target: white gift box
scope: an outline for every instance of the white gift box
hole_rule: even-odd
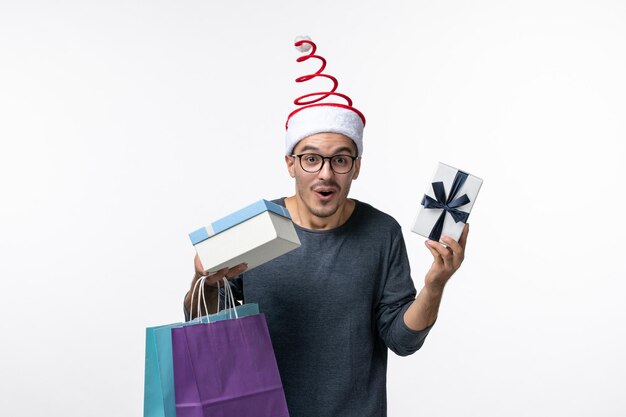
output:
[[[215,272],[226,267],[230,268],[242,263],[247,263],[249,270],[301,246],[289,213],[286,208],[265,200],[260,200],[255,203],[195,231],[189,234],[204,269],[210,272]]]
[[[441,235],[448,235],[458,241],[462,233],[465,224],[477,197],[483,181],[479,178],[450,166],[439,162],[437,169],[421,201],[421,206],[416,217],[412,230],[413,232],[433,240],[439,241]]]

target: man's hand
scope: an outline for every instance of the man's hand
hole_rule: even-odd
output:
[[[461,265],[464,259],[464,253],[470,225],[466,224],[458,242],[448,236],[442,236],[442,241],[446,243],[447,247],[435,241],[429,240],[424,243],[430,251],[434,258],[433,263],[425,278],[425,286],[430,288],[442,290],[446,283]]]
[[[190,308],[192,303],[191,299],[194,287],[199,279],[203,277],[207,277],[204,284],[205,286],[206,299],[209,311],[217,311],[216,293],[217,287],[216,283],[220,281],[224,278],[230,279],[236,277],[242,273],[247,269],[247,264],[243,263],[231,268],[224,268],[214,273],[210,273],[203,268],[198,255],[196,255],[194,260],[195,274],[189,291],[186,295],[184,301],[185,308],[191,314],[191,318],[195,318],[197,314],[197,309]],[[196,288],[193,302],[195,307],[199,296],[199,289]],[[202,304],[202,314],[208,314]]]
[[[443,236],[442,239],[448,246],[447,247],[437,242],[430,240],[426,241],[426,245],[433,255],[434,261],[429,271],[427,272],[424,286],[414,301],[404,314],[404,323],[411,329],[415,331],[422,330],[432,325],[435,321],[437,317],[445,285],[450,278],[460,266],[464,258],[464,252],[469,228],[467,223],[458,242],[448,236]]]
[[[212,274],[207,271],[205,271],[197,254],[194,259],[195,273],[194,279],[192,282],[191,290],[192,289],[196,281],[205,275],[207,278],[205,283],[212,286],[216,286],[215,284],[220,281],[224,278],[230,279],[236,277],[242,273],[247,269],[247,264],[243,263],[231,268],[224,268]]]

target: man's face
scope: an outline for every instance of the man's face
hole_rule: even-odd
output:
[[[332,216],[346,201],[352,181],[358,177],[360,169],[360,158],[355,161],[352,170],[344,174],[336,174],[331,168],[330,160],[326,159],[321,170],[315,173],[310,173],[303,170],[297,157],[285,156],[289,172],[296,182],[296,195],[312,215],[322,218]],[[357,149],[355,143],[346,136],[335,133],[320,133],[308,137],[300,141],[294,149],[293,154],[297,155],[307,153],[319,154],[324,157],[331,157],[335,155],[346,155],[357,156]]]

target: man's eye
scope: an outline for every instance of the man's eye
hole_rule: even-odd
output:
[[[334,160],[336,164],[343,165],[347,163],[347,158],[346,158],[342,156],[337,156],[339,157],[335,157]]]
[[[309,156],[305,156],[305,161],[309,163],[314,163],[318,162],[318,158],[314,155],[307,155]]]

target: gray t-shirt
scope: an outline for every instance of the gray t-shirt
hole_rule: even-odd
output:
[[[420,348],[430,329],[414,332],[403,322],[403,314],[415,297],[416,291],[410,275],[410,267],[400,226],[393,218],[365,203],[357,201],[354,212],[345,224],[336,229],[319,231],[295,227],[302,246],[233,280],[235,295],[249,303],[258,303],[266,317],[291,417],[386,417],[386,385],[387,347],[399,355],[409,355]],[[284,206],[284,199],[274,201]]]

